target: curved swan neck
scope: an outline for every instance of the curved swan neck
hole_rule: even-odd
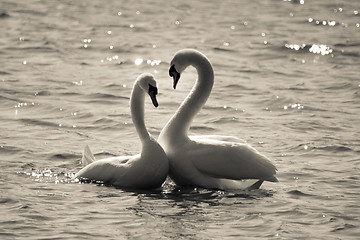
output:
[[[142,142],[146,141],[150,139],[150,136],[146,128],[144,121],[144,107],[145,93],[138,84],[136,81],[133,88],[130,99],[130,108],[132,120],[140,139]]]
[[[190,124],[195,116],[201,109],[206,102],[211,92],[213,86],[214,80],[214,74],[213,69],[209,60],[205,56],[201,55],[196,55],[191,58],[189,62],[189,66],[193,66],[197,70],[198,78],[190,92],[182,103],[178,111],[182,119],[182,120],[187,119],[186,123]]]
[[[175,137],[178,139],[182,137],[183,138],[187,138],[190,125],[193,119],[196,115],[201,109],[206,102],[211,92],[214,80],[214,74],[212,66],[210,62],[204,55],[197,52],[191,53],[189,51],[189,55],[187,59],[187,66],[192,66],[196,69],[198,74],[198,78],[190,92],[180,106],[178,110],[168,123],[165,129],[164,133],[170,140]]]

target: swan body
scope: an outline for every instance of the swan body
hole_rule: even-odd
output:
[[[82,160],[84,166],[74,177],[76,178],[100,181],[114,186],[137,189],[146,189],[157,188],[161,186],[167,177],[169,167],[167,157],[164,151],[157,141],[150,135],[146,129],[144,122],[144,102],[145,92],[149,94],[155,107],[159,106],[156,99],[157,90],[156,82],[151,74],[141,74],[136,80],[133,87],[130,100],[130,108],[133,122],[142,143],[142,148],[141,153],[134,156],[124,156],[114,157],[98,160],[95,159],[88,146],[85,147]]]
[[[208,135],[198,136],[188,136],[190,125],[193,119],[205,103],[209,96],[214,82],[214,74],[212,66],[207,57],[198,51],[190,49],[184,49],[176,53],[171,63],[171,67],[169,73],[174,79],[174,88],[175,88],[182,72],[189,66],[194,66],[198,73],[198,77],[194,86],[177,111],[160,133],[158,140],[166,152],[170,164],[169,175],[176,184],[180,186],[194,186],[217,189],[248,189],[259,188],[263,181],[277,182],[276,173],[276,167],[271,163],[269,159],[237,137],[229,136]]]

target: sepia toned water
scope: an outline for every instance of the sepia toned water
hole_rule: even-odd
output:
[[[277,239],[358,239],[360,235],[360,5],[359,0],[331,1],[316,0],[214,1],[124,1],[65,1],[25,0],[19,1],[1,0],[0,8],[0,239]],[[133,82],[140,73],[152,72],[157,80],[159,89],[158,101],[160,105],[156,110],[146,98],[146,123],[150,133],[156,137],[191,88],[196,78],[196,71],[190,68],[184,72],[176,90],[172,90],[172,80],[168,75],[169,63],[174,53],[183,48],[196,48],[208,56],[214,65],[215,83],[210,98],[192,125],[191,134],[212,134],[237,136],[245,140],[271,159],[277,167],[279,183],[264,183],[259,191],[220,191],[201,189],[178,189],[169,178],[161,189],[152,191],[129,191],[99,184],[81,184],[72,180],[71,176],[81,168],[82,149],[88,144],[97,158],[139,153],[141,145],[132,123],[129,111],[129,98]]]

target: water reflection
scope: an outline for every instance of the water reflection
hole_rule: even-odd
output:
[[[318,44],[314,44],[310,47],[309,51],[316,54],[327,55],[333,52],[333,50],[328,46],[323,44],[317,45]]]
[[[239,211],[239,207],[245,204],[254,204],[254,200],[260,200],[265,197],[272,197],[271,192],[261,190],[229,192],[194,188],[178,188],[171,182],[167,182],[161,191],[138,192],[133,194],[137,196],[137,202],[127,209],[141,218],[147,226],[151,225],[156,229],[160,230],[162,236],[168,238],[195,238],[199,236],[204,236],[204,233],[211,234],[207,237],[213,237],[211,232],[217,233],[228,234],[232,231],[232,225],[239,221],[248,221],[250,218],[251,224],[257,224],[262,223],[261,216],[261,212],[257,212],[233,214],[229,214],[229,212]]]
[[[134,63],[136,64],[134,65],[139,65],[143,63],[143,59],[141,58],[137,58],[138,59],[135,59]]]
[[[332,49],[328,46],[324,44],[312,44],[311,46],[306,44],[290,44],[286,43],[284,46],[288,49],[298,51],[304,50],[308,51],[307,50],[311,53],[323,55],[328,55],[333,53],[333,49]]]
[[[334,20],[316,20],[312,18],[308,18],[308,22],[311,23],[313,23],[317,25],[328,26],[329,26],[333,27],[337,25],[337,22]]]

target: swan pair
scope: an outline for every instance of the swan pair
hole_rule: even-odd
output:
[[[144,101],[145,91],[149,94],[155,107],[157,107],[156,95],[157,91],[156,82],[151,74],[142,74],[135,81],[130,100],[130,105],[133,122],[142,142],[142,151],[140,155],[109,158],[95,161],[88,147],[85,148],[82,161],[85,167],[77,173],[74,177],[102,181],[117,186],[131,188],[155,188],[160,187],[168,175],[179,186],[188,186],[215,189],[256,189],[265,181],[277,182],[276,173],[276,168],[266,157],[250,146],[244,143],[238,138],[230,136],[205,135],[199,136],[188,136],[188,132],[193,119],[206,102],[211,92],[214,80],[214,73],[211,63],[205,55],[196,50],[190,49],[184,49],[176,53],[170,64],[169,74],[174,80],[173,86],[175,90],[182,72],[189,66],[193,66],[198,71],[198,77],[193,88],[180,106],[178,110],[165,126],[159,135],[158,142],[149,134],[145,127],[144,120]]]

